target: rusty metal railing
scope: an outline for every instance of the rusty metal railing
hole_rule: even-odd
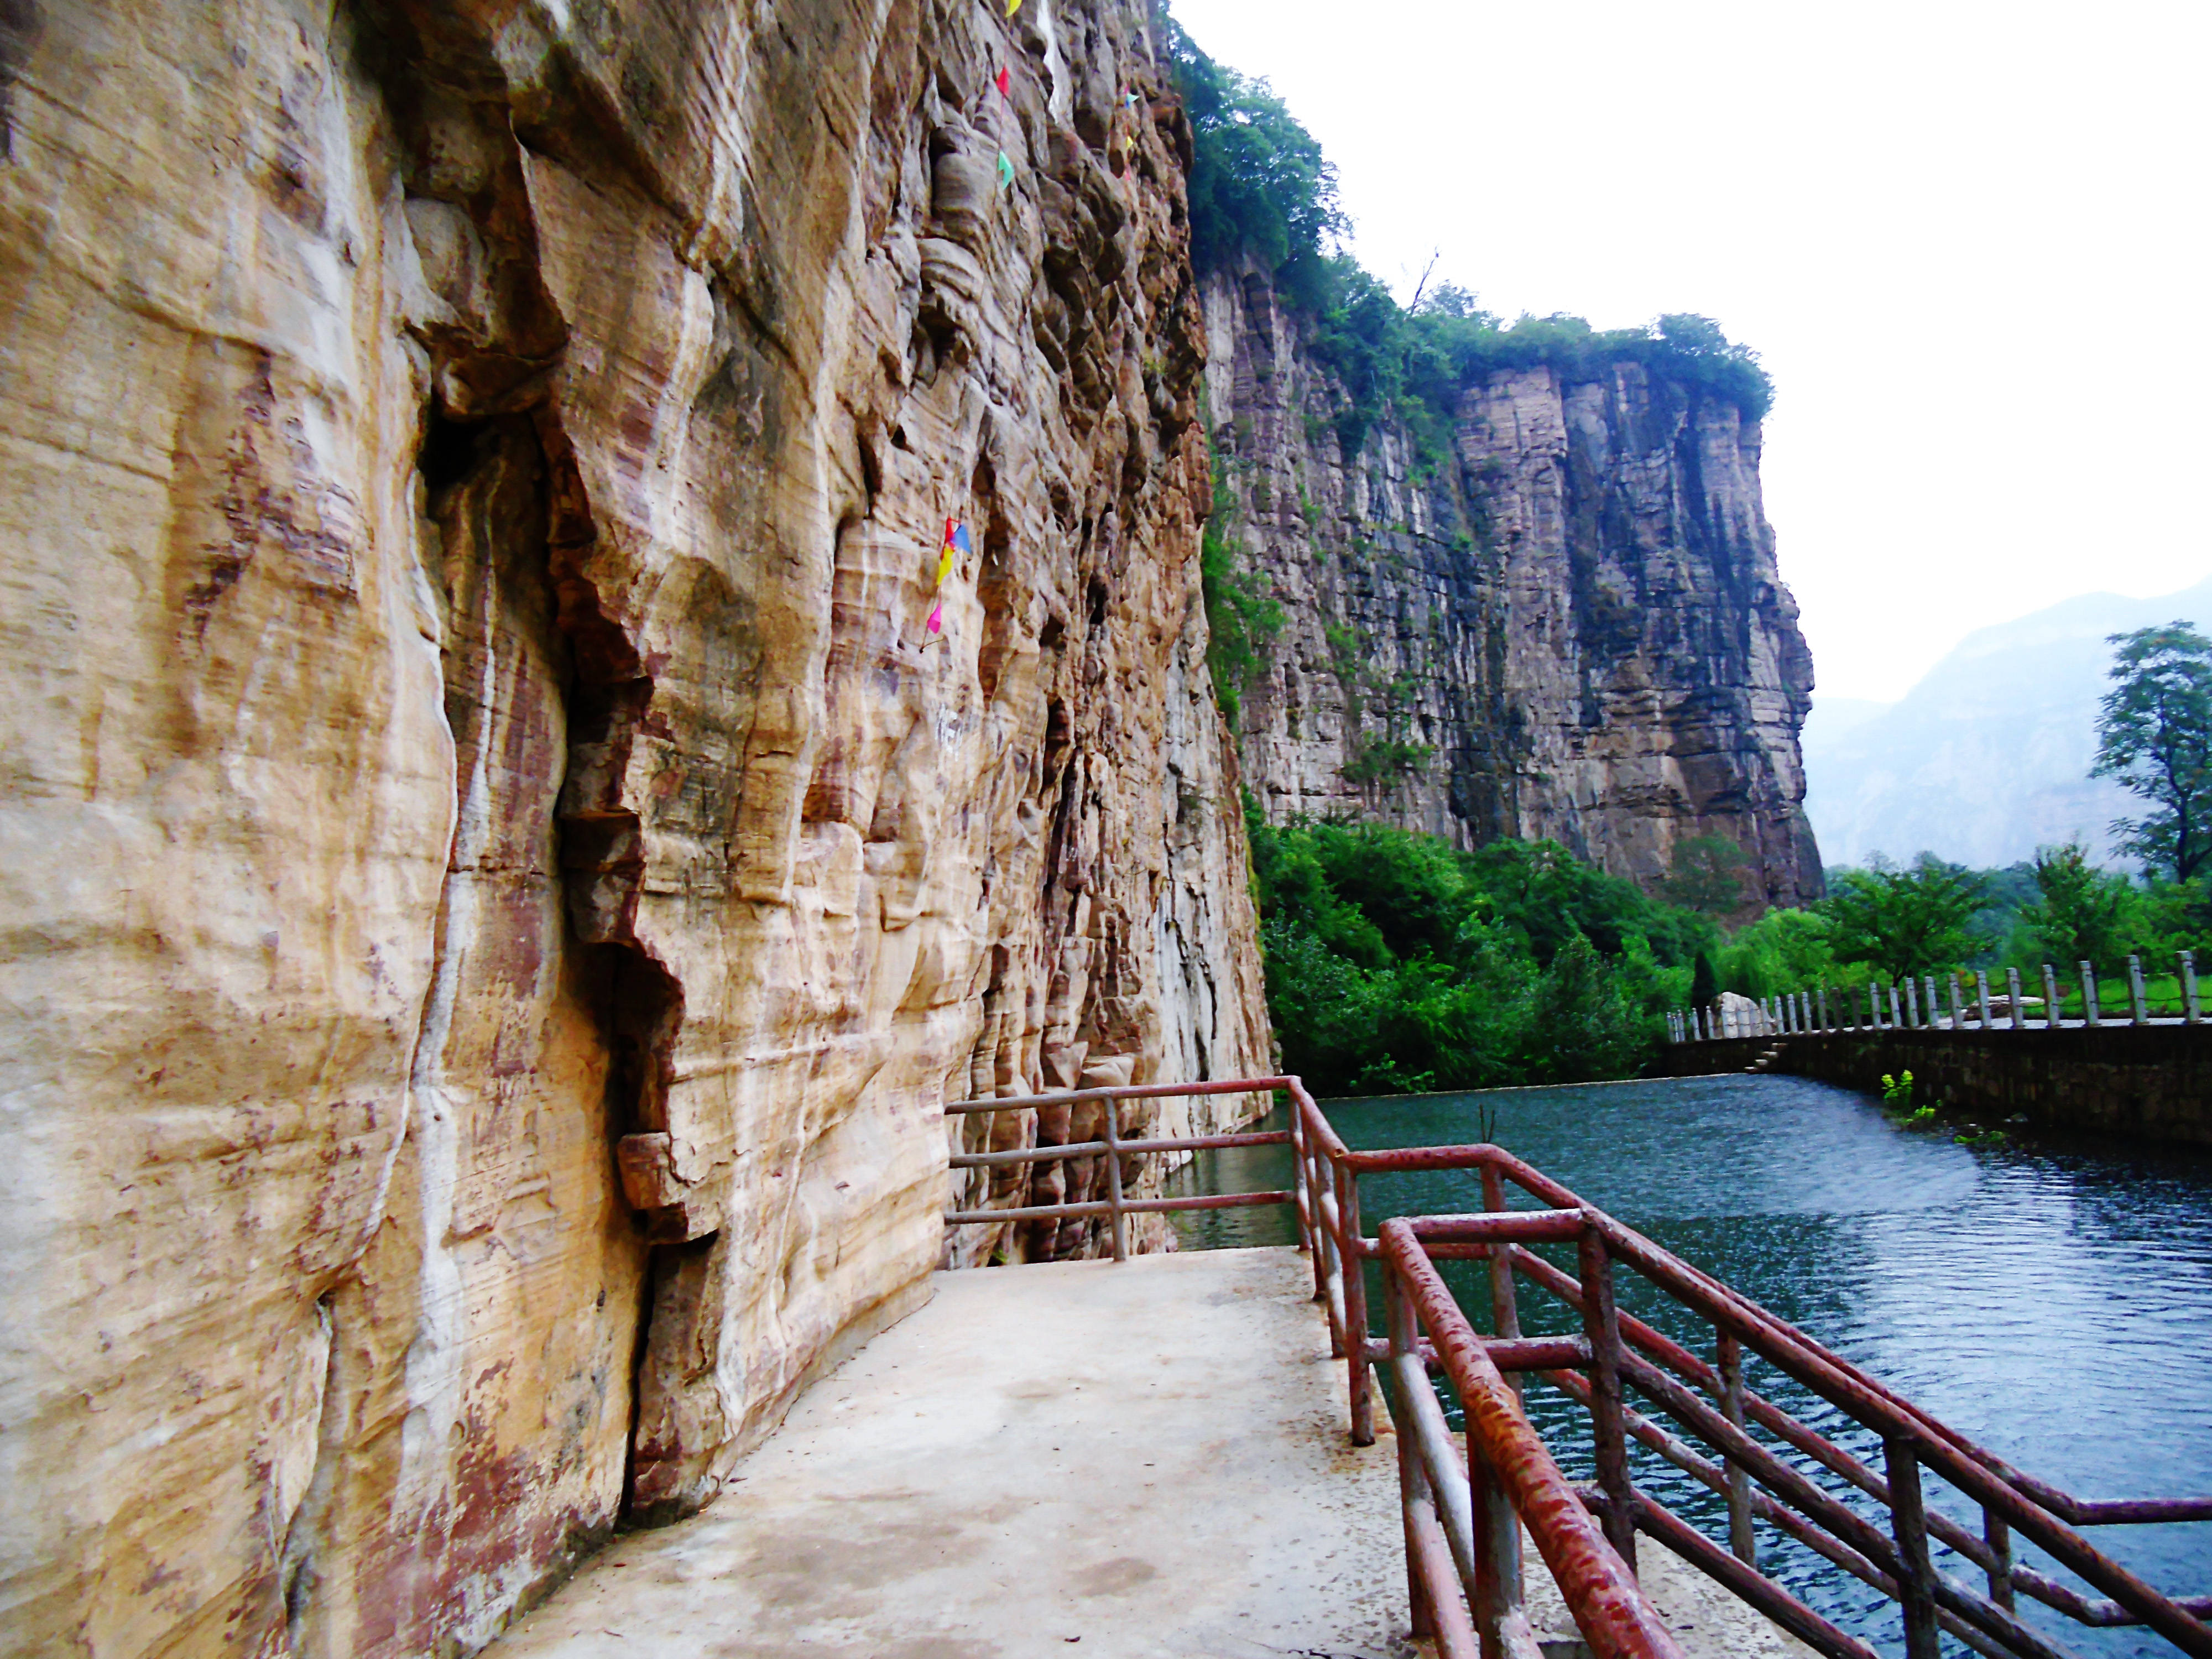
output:
[[[1354,1439],[1373,1437],[1368,1370],[1380,1366],[1397,1429],[1416,1626],[1448,1655],[1524,1653],[1516,1512],[1531,1534],[1597,1659],[1672,1651],[1624,1593],[1607,1559],[1633,1577],[1637,1534],[1650,1536],[1830,1659],[1876,1659],[1875,1650],[1816,1613],[1757,1566],[1754,1516],[1901,1604],[1908,1659],[1937,1659],[1943,1633],[1994,1659],[2072,1659],[2069,1652],[2018,1619],[2015,1602],[2023,1594],[2087,1626],[2140,1623],[2191,1655],[2212,1656],[2212,1598],[2167,1597],[2090,1546],[2075,1527],[2212,1520],[2212,1498],[2087,1502],[2021,1473],[1808,1337],[1493,1145],[1351,1152],[1295,1081],[1302,1192],[1315,1194],[1316,1278],[1347,1372]],[[1590,1413],[1596,1481],[1572,1493],[1595,1517],[1605,1551],[1557,1514],[1559,1469],[1519,1409],[1515,1378],[1534,1372]],[[1358,1176],[1460,1169],[1480,1172],[1484,1213],[1394,1218],[1370,1239],[1358,1232]],[[1878,1472],[1744,1385],[1745,1355],[1759,1358],[1881,1438],[1883,1468]],[[1630,1480],[1629,1442],[1645,1446],[1726,1500],[1730,1546],[1711,1540]],[[1612,1280],[1625,1267],[1713,1325],[1711,1364],[1617,1307]],[[1434,1265],[1451,1258],[1486,1261],[1493,1335],[1477,1335]],[[1580,1316],[1577,1338],[1522,1338],[1515,1286],[1525,1279]],[[2014,1535],[2031,1540],[2106,1597],[2094,1600],[2013,1560]],[[1359,1273],[1344,1263],[1379,1261],[1389,1308],[1384,1338],[1367,1336]],[[1982,1510],[1979,1537],[1927,1504],[1923,1475],[1942,1479]],[[1431,1370],[1440,1370],[1463,1409],[1468,1438],[1464,1464],[1450,1454]],[[1930,1546],[1943,1546],[1984,1576],[1987,1595],[1937,1568]],[[1626,1403],[1629,1388],[1711,1450],[1704,1454]],[[1449,1523],[1444,1553],[1420,1544],[1422,1494]],[[1786,1453],[1888,1515],[1887,1529],[1831,1491]],[[1575,1246],[1572,1274],[1535,1252],[1538,1244]],[[1507,1182],[1547,1208],[1509,1210]]]
[[[1448,1659],[1542,1659],[1522,1598],[1524,1527],[1595,1659],[1680,1659],[1680,1650],[1635,1579],[1638,1534],[1650,1537],[1829,1659],[1879,1659],[1872,1646],[1826,1619],[1759,1569],[1754,1522],[1760,1520],[1900,1605],[1907,1659],[1938,1659],[1944,1634],[1990,1659],[2073,1659],[2017,1615],[2024,1595],[2085,1626],[2142,1625],[2197,1659],[2212,1658],[2212,1597],[2168,1597],[2092,1547],[2075,1528],[2106,1524],[2212,1521],[2212,1499],[2084,1501],[2015,1469],[1815,1341],[1492,1144],[1352,1152],[1296,1077],[1081,1091],[948,1106],[954,1114],[1102,1101],[1106,1133],[1077,1144],[954,1155],[956,1168],[1098,1156],[1109,1160],[1107,1200],[951,1212],[951,1224],[1107,1214],[1121,1258],[1126,1213],[1291,1203],[1336,1355],[1345,1359],[1352,1439],[1371,1444],[1377,1376],[1395,1430],[1413,1628]],[[1133,1200],[1122,1195],[1119,1158],[1143,1152],[1289,1143],[1297,1178],[1291,1191]],[[1115,1104],[1130,1098],[1264,1091],[1288,1093],[1288,1130],[1141,1140],[1119,1138]],[[1391,1218],[1370,1237],[1360,1228],[1359,1176],[1456,1170],[1480,1174],[1482,1213]],[[1589,1413],[1595,1481],[1570,1482],[1521,1407],[1522,1380],[1532,1375],[1560,1389]],[[1879,1471],[1746,1385],[1746,1358],[1761,1360],[1880,1438]],[[1729,1542],[1724,1548],[1633,1482],[1630,1443],[1647,1448],[1725,1501]],[[1712,1326],[1711,1363],[1617,1306],[1614,1272],[1628,1270]],[[1580,1318],[1579,1336],[1523,1337],[1516,1288],[1523,1281],[1556,1297]],[[1477,1334],[1436,1264],[1454,1259],[1486,1262],[1492,1335]],[[2029,1540],[2102,1595],[2094,1598],[2014,1560],[2014,1537]],[[1981,1512],[1978,1536],[1927,1502],[1926,1479],[1942,1480]],[[1383,1335],[1370,1333],[1364,1263],[1377,1263],[1385,1298]],[[1464,1416],[1464,1452],[1455,1444],[1433,1376],[1440,1376]],[[1708,1449],[1702,1451],[1626,1402],[1629,1389]],[[1986,1594],[1939,1565],[1938,1546],[1977,1571]],[[1537,1252],[1572,1245],[1572,1273]],[[1508,1183],[1544,1207],[1510,1209]]]
[[[1097,1103],[1103,1106],[1103,1134],[1082,1141],[951,1154],[951,1167],[961,1170],[1103,1158],[1107,1190],[1105,1199],[1060,1203],[950,1211],[944,1218],[949,1226],[1097,1217],[1108,1218],[1114,1261],[1127,1259],[1126,1218],[1128,1214],[1239,1207],[1293,1202],[1289,1191],[1167,1198],[1132,1198],[1124,1194],[1123,1158],[1230,1147],[1286,1144],[1291,1137],[1286,1130],[1124,1140],[1119,1133],[1119,1109],[1123,1102],[1218,1094],[1257,1093],[1269,1099],[1295,1080],[1285,1077],[1177,1085],[1110,1086],[949,1103],[943,1109],[949,1116]]]

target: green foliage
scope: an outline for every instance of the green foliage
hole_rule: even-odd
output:
[[[1691,837],[1676,845],[1670,873],[1661,890],[1670,902],[1708,916],[1721,917],[1736,910],[1742,900],[1742,881],[1737,872],[1746,865],[1746,855],[1735,843],[1720,836]]]
[[[1232,535],[1236,500],[1217,458],[1214,468],[1212,508],[1201,534],[1201,587],[1209,627],[1208,664],[1218,705],[1231,732],[1241,726],[1241,697],[1266,665],[1267,648],[1284,627],[1285,613],[1264,574],[1243,570]]]
[[[1288,1066],[1322,1093],[1376,1092],[1581,1080],[1634,1074],[1663,1033],[1663,1011],[1682,1001],[1697,953],[1712,942],[1711,926],[1692,914],[1647,899],[1632,885],[1589,868],[1553,844],[1502,842],[1468,854],[1433,837],[1379,827],[1298,822],[1270,827],[1247,799],[1270,1008]]]
[[[1844,965],[1836,957],[1833,926],[1826,915],[1815,909],[1772,908],[1729,935],[1717,953],[1719,987],[1756,999],[1828,985],[1854,988],[1871,976],[1864,964]]]
[[[2098,755],[2090,775],[2112,778],[2149,803],[2153,810],[2143,817],[2115,822],[2124,850],[2150,868],[2186,883],[2212,858],[2212,641],[2196,631],[2191,623],[2178,622],[2108,636],[2117,648],[2109,677],[2115,684],[2100,704]]]
[[[1966,958],[1977,944],[1970,925],[1986,905],[1987,882],[1982,876],[1923,853],[1911,866],[1901,869],[1878,855],[1867,869],[1844,872],[1827,896],[1812,908],[1828,923],[1830,946],[1838,963],[1869,963],[1888,980],[1949,969]]]
[[[2124,876],[2100,870],[2088,862],[2085,848],[2077,842],[2038,850],[2033,870],[2039,896],[2020,912],[2020,921],[2037,962],[2048,961],[2069,969],[2082,960],[2109,966],[2129,953],[2143,931],[2142,908],[2137,892]]]
[[[1895,1076],[1885,1073],[1881,1078],[1881,1093],[1884,1103],[1907,1109],[1911,1107],[1914,1085],[1912,1074],[1908,1069]]]
[[[1433,745],[1391,738],[1358,742],[1353,756],[1340,769],[1346,780],[1359,787],[1413,777],[1425,771],[1435,751]]]
[[[1273,272],[1279,290],[1297,302],[1315,303],[1325,290],[1323,245],[1340,237],[1347,227],[1338,204],[1335,173],[1316,141],[1263,81],[1249,78],[1214,62],[1170,19],[1166,26],[1177,82],[1193,129],[1194,158],[1188,187],[1193,260],[1200,270],[1222,270],[1249,254]]]

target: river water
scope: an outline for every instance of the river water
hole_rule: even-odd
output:
[[[1864,1096],[1802,1079],[1733,1076],[1327,1103],[1330,1121],[1354,1149],[1496,1140],[1583,1196],[1793,1322],[2018,1467],[2087,1498],[2212,1494],[2212,1159],[2113,1142],[2050,1139],[1976,1149],[1892,1122]],[[1825,1614],[1890,1653],[1903,1651],[1895,1606],[1761,1523],[1761,1565]],[[2091,1541],[2167,1592],[2212,1595],[2212,1523],[2092,1529]],[[1473,1171],[1361,1178],[1367,1229],[1391,1214],[1480,1210],[1482,1195]],[[1174,1179],[1176,1192],[1249,1190],[1291,1184],[1286,1148],[1209,1153]],[[1292,1242],[1288,1211],[1275,1207],[1180,1217],[1186,1248]],[[1748,1354],[1747,1383],[1879,1468],[1878,1443]],[[1531,1379],[1528,1411],[1571,1478],[1590,1474],[1588,1418],[1557,1391]],[[2177,1651],[2141,1630],[2089,1631],[2021,1597],[2025,1617],[2066,1647],[2103,1659]],[[1638,1447],[1635,1479],[1720,1540],[1727,1534],[1717,1500]],[[1711,1358],[1711,1328],[1623,1272],[1621,1305]],[[1531,1335],[1578,1329],[1578,1316],[1522,1281],[1522,1324]],[[1487,1301],[1468,1264],[1448,1264],[1463,1307],[1486,1329]],[[1979,1532],[1978,1510],[1932,1477],[1929,1498]],[[1938,1549],[1939,1565],[1978,1583],[1972,1565]],[[2019,1558],[2063,1579],[2069,1576],[2023,1546]]]

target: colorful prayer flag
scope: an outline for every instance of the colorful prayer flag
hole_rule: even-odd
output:
[[[1000,186],[1002,191],[1010,188],[1014,182],[1015,170],[1010,159],[1002,149],[998,155],[998,166]]]
[[[934,635],[941,631],[943,623],[943,607],[941,599],[930,612],[926,623],[926,633]]]
[[[952,532],[952,544],[963,556],[972,551],[972,544],[965,521],[960,521]]]
[[[1022,0],[1007,0],[1006,15],[1010,19],[1019,8]]]
[[[996,87],[1002,96],[1011,98],[1011,72],[1010,68],[1001,68],[996,77]]]
[[[942,550],[936,580],[937,586],[941,587],[951,572],[955,562],[955,550],[950,544]]]

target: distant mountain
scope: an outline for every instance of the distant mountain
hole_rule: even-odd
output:
[[[2031,858],[2037,847],[2077,836],[2112,863],[2110,821],[2141,811],[2142,802],[2106,781],[2089,781],[2098,701],[2108,688],[2109,634],[2181,618],[2212,632],[2212,579],[2176,594],[2149,599],[2088,594],[1968,636],[1902,699],[1893,703],[1816,697],[1801,740],[1808,786],[1806,807],[1826,866],[1862,864],[1877,850],[1905,861],[1923,850],[1975,867],[2001,866]]]

